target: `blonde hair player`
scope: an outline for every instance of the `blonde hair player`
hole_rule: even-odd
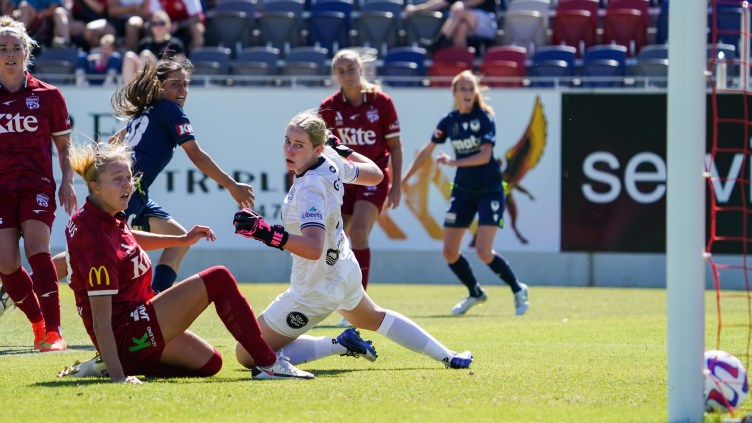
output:
[[[3,105],[3,112],[0,116],[0,218],[0,277],[3,283],[2,289],[31,322],[34,335],[34,349],[42,352],[63,350],[67,348],[60,329],[60,307],[57,273],[50,254],[50,235],[56,209],[56,185],[53,172],[51,143],[55,144],[62,176],[57,198],[67,214],[73,213],[78,205],[73,183],[73,175],[68,160],[71,124],[65,101],[59,89],[32,76],[28,69],[32,51],[38,44],[28,35],[24,25],[8,16],[1,16],[0,21],[0,55],[3,65],[0,71],[0,101]],[[25,254],[33,273],[33,277],[22,267],[19,242],[23,236]],[[0,291],[0,299],[7,295]]]
[[[332,71],[341,88],[323,100],[319,107],[319,113],[326,123],[345,146],[371,159],[382,171],[384,179],[374,186],[350,185],[345,187],[342,211],[345,231],[349,235],[353,251],[361,268],[363,288],[367,290],[370,274],[371,253],[369,237],[384,207],[397,208],[401,200],[401,178],[403,159],[399,120],[396,109],[390,97],[382,91],[380,86],[367,81],[364,74],[363,58],[355,49],[341,49],[332,60]],[[339,324],[345,326],[350,324],[344,320]]]
[[[314,378],[310,373],[300,371],[286,361],[279,359],[262,337],[254,313],[241,293],[232,274],[223,266],[211,267],[189,277],[173,288],[155,296],[151,288],[152,271],[150,259],[144,251],[174,246],[190,246],[202,239],[213,241],[216,237],[210,228],[197,225],[185,234],[166,235],[131,230],[126,221],[125,210],[138,182],[132,173],[131,151],[119,143],[74,147],[71,156],[71,166],[86,182],[89,192],[86,202],[72,217],[67,226],[66,234],[71,274],[70,285],[74,293],[77,308],[92,342],[101,355],[82,364],[77,363],[61,372],[59,376],[101,376],[107,373],[113,382],[141,383],[134,375],[173,377],[205,377],[215,375],[222,367],[222,358],[217,349],[187,329],[212,302],[226,328],[256,361],[258,371],[270,378]]]
[[[502,222],[505,199],[500,164],[494,159],[493,152],[496,131],[492,108],[484,102],[477,77],[469,71],[463,71],[454,77],[452,84],[454,107],[437,125],[430,140],[418,152],[413,163],[405,174],[405,182],[431,157],[436,145],[449,141],[455,152],[455,160],[443,152],[438,152],[436,163],[457,168],[453,185],[449,209],[445,214],[443,237],[443,254],[452,271],[468,289],[469,295],[451,309],[452,315],[463,315],[472,307],[487,301],[487,295],[480,287],[467,260],[461,253],[461,241],[477,212],[478,216],[478,230],[475,248],[478,256],[496,274],[509,285],[514,295],[516,316],[525,314],[529,306],[527,285],[519,282],[508,262],[493,249],[494,238]]]
[[[283,202],[282,215],[283,225],[270,225],[259,215],[248,208],[235,213],[234,222],[237,234],[261,241],[271,247],[287,250],[293,257],[290,287],[275,299],[258,318],[264,339],[294,364],[307,362],[332,355],[362,356],[373,362],[378,356],[370,341],[363,340],[355,329],[349,328],[336,338],[308,336],[304,334],[336,311],[359,328],[376,331],[396,343],[415,352],[425,354],[451,368],[468,368],[474,359],[470,352],[457,353],[447,348],[410,319],[394,311],[382,308],[375,304],[362,287],[360,270],[343,229],[341,212],[343,184],[375,185],[382,181],[383,175],[378,166],[368,158],[341,145],[334,149],[324,145],[330,136],[324,121],[314,111],[305,111],[293,117],[287,126],[283,144],[283,152],[287,169],[295,173],[293,184]],[[255,361],[242,344],[238,344],[236,350],[238,359],[245,367],[254,367]]]

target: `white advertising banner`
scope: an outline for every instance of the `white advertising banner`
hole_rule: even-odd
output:
[[[504,158],[504,167],[511,161],[514,165],[507,168],[512,189],[510,198],[515,215],[505,214],[505,227],[496,237],[496,249],[507,252],[558,252],[560,248],[561,136],[561,94],[556,92],[538,92],[527,90],[491,90],[486,93],[489,104],[495,109],[497,128],[496,158]],[[255,189],[257,211],[263,213],[271,223],[279,223],[279,210],[286,191],[287,175],[282,156],[283,134],[288,121],[296,112],[315,107],[333,89],[245,88],[191,90],[186,109],[199,143],[224,170],[240,181],[250,183]],[[218,235],[216,243],[202,243],[193,248],[208,249],[265,248],[262,244],[249,241],[234,234],[231,222],[237,207],[231,197],[213,181],[201,174],[179,147],[174,158],[150,189],[150,196],[188,229],[195,224],[210,225]],[[441,251],[441,228],[454,168],[426,167],[409,182],[399,208],[386,211],[372,233],[371,246],[372,250]],[[439,119],[450,110],[452,103],[451,90],[447,89],[386,89],[394,100],[400,119],[406,169],[412,161],[416,150],[428,141]],[[111,91],[101,88],[65,88],[63,92],[74,121],[74,142],[89,142],[94,136],[96,114],[99,133],[108,134],[124,126],[109,115]],[[54,253],[65,247],[64,230],[68,216],[60,208],[53,228],[52,247]],[[80,204],[88,191],[77,175],[76,187]],[[453,156],[450,144],[438,147]],[[472,240],[469,234],[465,246]]]

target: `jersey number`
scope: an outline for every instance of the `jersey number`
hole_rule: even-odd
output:
[[[145,115],[142,115],[131,122],[129,129],[127,133],[123,144],[131,149],[138,145],[142,137],[148,126],[149,122],[149,117]]]

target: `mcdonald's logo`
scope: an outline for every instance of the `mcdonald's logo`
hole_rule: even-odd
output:
[[[104,266],[99,266],[98,268],[92,267],[89,272],[89,283],[91,287],[96,286],[94,281],[96,278],[96,285],[102,285],[102,279],[104,275],[104,281],[105,285],[110,286],[110,279],[107,270]]]

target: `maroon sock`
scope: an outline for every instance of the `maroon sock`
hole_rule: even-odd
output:
[[[124,372],[129,375],[142,375],[156,377],[170,377],[174,378],[181,377],[207,377],[212,376],[218,373],[222,366],[222,357],[219,351],[215,348],[213,354],[207,362],[201,368],[194,370],[167,365],[159,364],[145,368],[141,365],[137,364],[128,364],[124,365]]]
[[[0,273],[1,278],[5,289],[11,299],[20,310],[25,314],[30,322],[35,323],[43,319],[39,304],[33,289],[32,279],[23,267],[10,274],[4,274]]]
[[[60,332],[60,306],[57,274],[50,253],[42,252],[29,257],[29,264],[33,272],[33,287],[38,299],[47,330]]]
[[[225,266],[215,266],[198,273],[204,282],[209,300],[214,303],[218,315],[233,336],[246,350],[251,356],[256,364],[264,367],[273,365],[276,361],[276,355],[263,338],[254,314],[250,306],[238,288],[236,280]]]
[[[371,252],[369,247],[365,249],[353,249],[353,252],[359,264],[361,270],[362,276],[362,283],[364,290],[367,289],[369,279],[371,256]]]

